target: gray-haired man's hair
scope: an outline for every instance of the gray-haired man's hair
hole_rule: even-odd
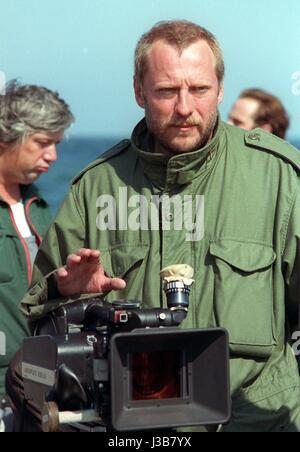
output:
[[[4,95],[0,95],[0,142],[7,143],[20,142],[24,137],[39,132],[51,134],[63,131],[69,127],[74,122],[74,118],[66,102],[59,97],[58,93],[52,91],[46,88],[33,85],[21,85],[15,80],[8,83]]]

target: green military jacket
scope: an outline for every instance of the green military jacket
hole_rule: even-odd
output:
[[[15,353],[20,348],[23,339],[29,332],[27,319],[18,308],[20,302],[27,290],[31,282],[32,276],[32,271],[29,251],[25,240],[21,237],[13,219],[12,212],[8,204],[0,200],[0,395],[5,393],[4,378],[9,362]],[[37,244],[41,244],[41,237],[46,231],[51,219],[49,210],[46,204],[40,197],[37,190],[34,186],[22,187],[22,193],[27,219],[33,233],[36,237]]]
[[[288,321],[296,322],[300,290],[300,200],[299,191],[300,155],[292,146],[272,135],[258,129],[249,133],[220,122],[214,137],[207,146],[195,152],[170,157],[151,153],[151,140],[143,120],[134,130],[131,140],[125,140],[94,162],[76,178],[38,254],[32,288],[23,300],[22,309],[33,320],[60,304],[71,300],[58,299],[52,270],[65,264],[68,255],[82,247],[95,248],[101,250],[101,260],[108,275],[125,278],[127,285],[125,291],[107,294],[109,301],[120,297],[141,300],[144,307],[165,306],[166,302],[160,283],[159,270],[169,265],[184,263],[191,265],[195,271],[195,283],[191,292],[189,314],[182,326],[190,328],[222,326],[229,331],[231,392],[233,401],[232,421],[223,430],[245,431],[300,430],[300,396],[297,364],[291,347],[288,343]],[[170,196],[179,195],[193,204],[187,214],[194,222],[180,227],[176,203],[173,211],[160,204],[158,224],[138,219],[138,205],[146,211],[154,197],[163,194]],[[109,214],[112,210],[122,215],[115,218]],[[115,205],[113,209],[107,207],[113,198]],[[124,205],[128,206],[128,219],[124,213]]]

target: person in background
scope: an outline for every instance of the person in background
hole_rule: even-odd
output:
[[[161,289],[160,270],[173,264],[188,264],[194,268],[195,284],[191,292],[189,313],[182,324],[183,328],[224,327],[228,330],[230,353],[230,380],[233,417],[223,431],[300,431],[300,383],[296,359],[290,343],[289,322],[295,320],[299,304],[300,279],[300,154],[292,146],[263,130],[248,132],[222,122],[217,108],[223,99],[224,62],[221,49],[214,35],[199,25],[185,21],[160,22],[141,37],[136,48],[134,85],[135,99],[146,115],[135,127],[129,140],[122,141],[91,164],[74,179],[70,190],[38,253],[32,286],[21,302],[22,310],[29,318],[33,332],[38,319],[81,294],[105,294],[108,302],[118,299],[140,300],[143,308],[166,307],[166,298]],[[11,363],[7,375],[7,391],[16,415],[23,406],[26,428],[40,430],[42,418],[40,401],[30,399],[24,405],[24,384],[21,371],[22,353],[20,348]],[[170,209],[158,202],[153,206],[154,195],[170,201]],[[187,194],[189,210],[183,223],[182,207],[186,207]],[[136,220],[137,201],[140,197],[140,222]],[[205,209],[199,209],[199,196]],[[175,195],[177,200],[176,206],[171,204]],[[111,199],[109,213],[106,200]]]
[[[57,93],[43,87],[28,85],[21,85],[14,80],[8,83],[4,94],[0,96],[0,338],[1,342],[0,365],[0,396],[5,396],[5,387],[4,380],[8,365],[12,357],[20,346],[24,337],[29,333],[27,321],[18,308],[19,303],[31,282],[32,276],[32,266],[39,246],[51,220],[47,204],[38,191],[34,184],[42,174],[46,173],[57,158],[56,147],[63,137],[65,129],[69,127],[74,119],[68,105],[61,99]]]
[[[283,105],[279,99],[273,95],[260,89],[247,89],[242,92],[233,106],[228,116],[228,123],[249,131],[259,127],[279,137],[284,139],[289,125],[289,117]]]

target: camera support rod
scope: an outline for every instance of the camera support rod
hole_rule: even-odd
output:
[[[47,402],[44,406],[42,417],[42,424],[43,432],[59,432],[59,426],[65,424],[83,423],[94,422],[103,422],[102,418],[98,414],[95,410],[85,410],[73,412],[71,411],[64,411],[60,412],[56,403],[54,402]]]

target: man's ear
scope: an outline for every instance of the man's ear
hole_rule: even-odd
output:
[[[4,144],[6,143],[0,142],[0,153],[4,152],[7,147],[8,146]]]
[[[224,87],[223,82],[220,86],[218,96],[218,105],[221,104],[222,100],[223,102],[224,94]]]
[[[273,133],[273,127],[268,123],[264,123],[266,124],[259,125],[260,128],[270,133]]]
[[[15,143],[11,144],[11,143],[0,142],[0,155],[5,153],[6,152],[13,150],[15,146]]]
[[[136,75],[134,78],[134,89],[136,101],[138,105],[142,108],[144,108],[145,104],[144,100],[143,91],[140,82],[138,81]]]

